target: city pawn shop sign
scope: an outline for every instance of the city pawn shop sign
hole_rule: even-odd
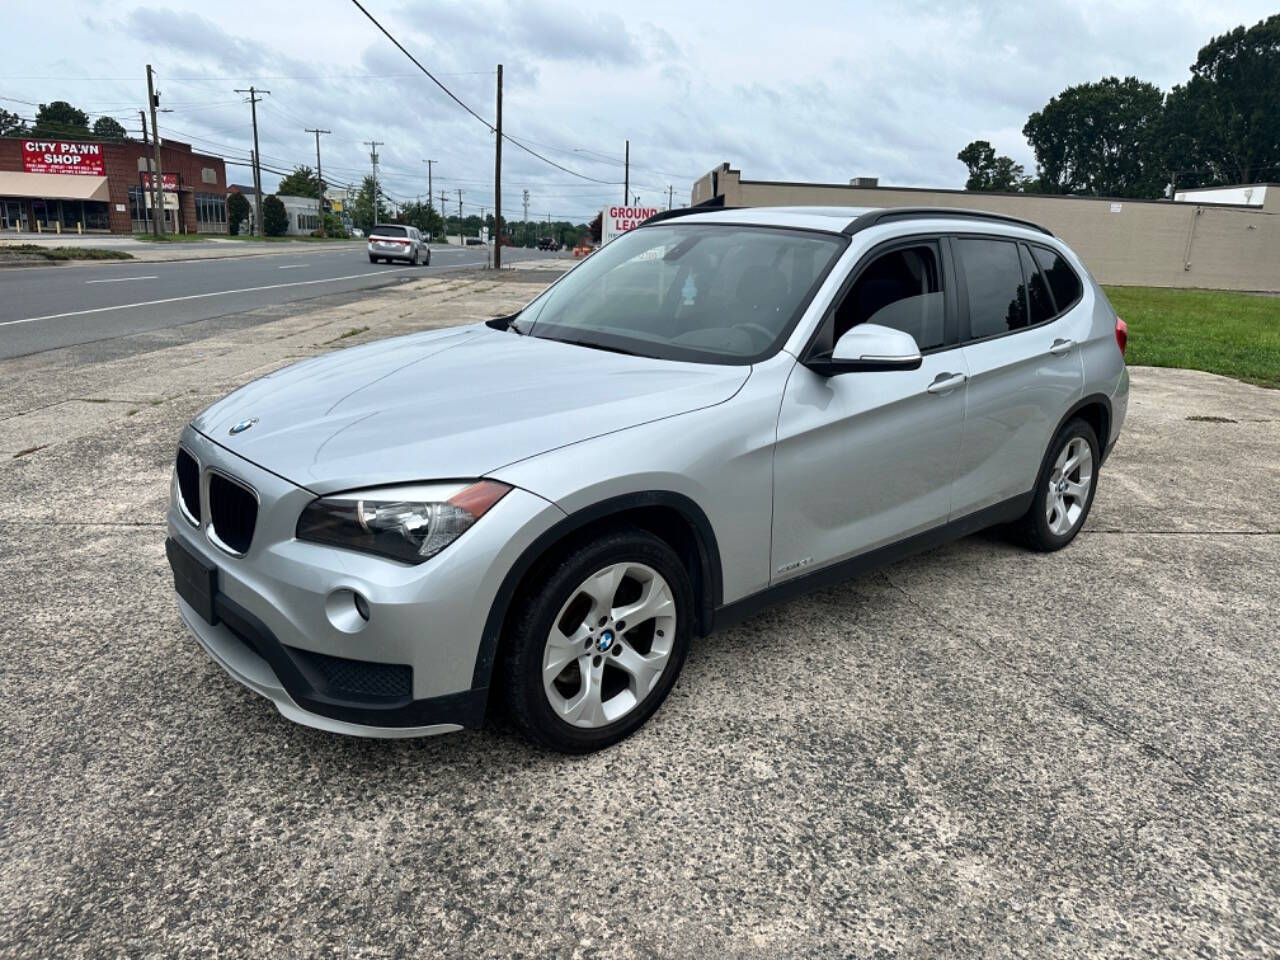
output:
[[[24,140],[23,145],[23,162],[25,172],[41,174],[74,174],[103,176],[105,172],[102,145],[98,143],[32,140]]]
[[[609,206],[602,209],[602,244],[607,243],[617,236],[638,226],[650,217],[658,213],[658,207],[651,208],[627,206]]]

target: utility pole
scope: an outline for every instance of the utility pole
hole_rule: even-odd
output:
[[[494,226],[495,242],[493,249],[493,263],[495,271],[501,268],[502,237],[501,220],[501,171],[502,149],[502,102],[503,64],[497,64],[496,130],[495,151],[495,222]]]
[[[427,200],[429,210],[433,205],[433,184],[432,179],[433,165],[437,160],[429,159],[424,161],[428,166],[428,187]],[[428,229],[428,240],[433,239],[433,230]],[[433,221],[428,220],[429,224]]]
[[[465,242],[463,236],[463,225],[462,218],[463,214],[462,195],[462,191],[459,187],[457,191],[458,195],[458,207],[459,229],[459,243],[460,247],[465,247]]]
[[[523,241],[526,246],[528,242],[528,219],[529,191],[524,188],[522,201],[523,203]]]
[[[147,78],[153,138],[154,165],[151,175],[152,179],[153,213],[152,222],[154,235],[158,238],[164,233],[163,222],[164,211],[163,206],[162,177],[160,147],[160,139],[158,134],[157,111],[159,100],[159,93],[154,89],[153,70],[150,64],[147,64]]]
[[[270,95],[270,91],[257,91],[253,85],[246,89],[236,89],[232,92],[248,93],[251,106],[254,145],[253,154],[253,168],[255,195],[255,226],[258,237],[265,236],[263,227],[261,206],[262,194],[259,139],[256,118],[256,103],[260,101],[259,93]],[[153,131],[156,124],[153,117]]]
[[[382,145],[384,142],[370,140],[362,143],[371,147],[371,161],[373,181],[374,188],[373,193],[373,218],[375,226],[378,219],[379,199],[379,190],[377,177],[378,173],[378,161],[377,146]]]
[[[320,134],[330,134],[331,130],[304,128],[304,132],[312,132],[315,136],[316,146],[317,168],[316,174],[317,178],[318,208],[318,226],[322,237],[327,235],[325,228],[324,207],[324,188],[321,171]]]
[[[669,184],[668,191],[668,205],[667,210],[672,210],[673,186]]]
[[[316,133],[316,211],[317,225],[320,229],[320,237],[326,236],[324,226],[324,179],[320,174],[320,133],[333,133],[333,131],[321,131],[321,129],[313,129],[309,127],[302,127],[302,133]]]
[[[626,148],[624,166],[624,190],[623,203],[624,207],[627,205],[630,194],[629,189],[629,138],[626,142]]]

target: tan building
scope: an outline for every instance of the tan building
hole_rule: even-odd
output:
[[[1039,222],[1072,246],[1101,283],[1263,291],[1280,291],[1280,186],[1267,191],[1262,206],[1230,203],[1179,202],[1024,194],[986,193],[957,190],[881,187],[861,179],[849,185],[746,180],[726,163],[699,179],[692,188],[691,203],[731,206],[784,206],[807,205],[863,207],[956,207],[991,211]]]

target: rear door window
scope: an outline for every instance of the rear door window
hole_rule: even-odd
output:
[[[407,235],[405,227],[393,225],[376,225],[371,233],[375,236],[384,237],[406,237]]]
[[[1055,252],[1046,248],[1037,246],[1033,248],[1035,257],[1046,277],[1056,305],[1056,312],[1061,313],[1071,308],[1082,297],[1083,289],[1080,279],[1062,256]]]
[[[967,287],[970,340],[978,340],[1022,329],[1029,325],[1026,291],[1018,246],[1014,241],[968,237],[960,237],[953,241]]]

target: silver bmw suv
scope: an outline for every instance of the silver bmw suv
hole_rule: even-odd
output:
[[[1080,532],[1127,409],[1126,328],[1076,255],[1035,224],[965,210],[781,208],[671,211],[612,241],[512,316],[360,346],[300,363],[247,385],[201,413],[180,435],[166,541],[182,618],[211,658],[293,720],[326,730],[384,738],[434,734],[481,725],[490,704],[501,704],[534,741],[570,753],[614,744],[641,726],[673,688],[692,640],[772,604],[991,525],[1007,526],[1033,550],[1060,550]]]

